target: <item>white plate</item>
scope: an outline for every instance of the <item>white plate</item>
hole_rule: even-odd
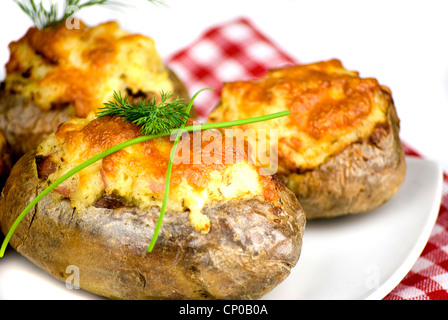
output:
[[[379,208],[367,213],[324,221],[312,221],[307,224],[304,239],[302,254],[298,263],[288,278],[262,299],[380,299],[387,295],[402,279],[411,268],[421,253],[430,235],[438,214],[441,199],[443,174],[441,168],[433,162],[407,156],[408,167],[405,182],[395,197]],[[70,289],[63,283],[56,280],[39,269],[27,260],[9,248],[0,263],[0,299],[103,299],[82,290]]]
[[[442,192],[443,171],[436,163],[412,157],[407,157],[407,173],[404,183],[398,192],[391,200],[380,207],[367,213],[322,221],[309,221],[305,229],[302,253],[298,263],[288,278],[263,299],[317,299],[321,300],[338,299],[381,299],[394,289],[410,270],[420,255],[429,238],[439,212]]]

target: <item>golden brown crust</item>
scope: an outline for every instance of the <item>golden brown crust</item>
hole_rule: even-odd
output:
[[[279,207],[256,199],[236,200],[208,203],[202,213],[211,219],[212,228],[208,234],[200,234],[190,224],[187,211],[168,211],[165,215],[159,237],[153,252],[145,253],[160,213],[157,207],[146,209],[120,206],[113,208],[91,206],[75,213],[68,200],[54,193],[49,194],[29,213],[17,228],[10,241],[11,246],[38,266],[56,278],[65,281],[70,274],[67,270],[69,266],[78,268],[81,288],[113,299],[256,299],[267,293],[287,277],[300,255],[305,224],[305,215],[295,196],[280,183],[274,185],[283,205]],[[34,152],[30,152],[20,159],[12,171],[0,199],[0,225],[5,235],[20,212],[48,184],[38,178]]]
[[[323,163],[327,157],[339,152],[355,141],[368,137],[375,124],[385,119],[386,107],[383,101],[387,99],[388,91],[373,78],[360,78],[356,72],[345,70],[339,60],[331,60],[305,65],[299,65],[272,70],[260,79],[252,81],[240,81],[224,84],[220,105],[210,114],[209,121],[214,122],[232,120],[236,117],[241,118],[262,115],[278,111],[289,110],[291,113],[289,117],[254,125],[248,125],[247,128],[280,128],[278,149],[279,163],[279,171],[284,172],[311,169]]]
[[[266,76],[258,81],[238,82],[224,84],[225,95],[239,96],[244,103],[244,108],[241,103],[239,112],[248,115],[259,113],[259,105],[271,105],[280,96],[284,104],[284,108],[291,111],[291,117],[289,117],[289,126],[293,126],[299,131],[306,133],[318,141],[329,137],[333,139],[338,137],[345,132],[353,129],[357,126],[371,113],[374,95],[381,87],[375,79],[362,79],[352,72],[345,71],[338,60],[332,60],[309,65],[299,65],[280,69],[270,70]]]
[[[229,138],[224,135],[214,135],[212,139],[205,137],[210,131],[203,131],[189,134],[189,139],[185,136],[180,141],[176,155],[181,158],[173,164],[171,179],[171,186],[178,186],[185,178],[193,187],[201,189],[208,183],[210,171],[223,171],[230,165],[241,163],[250,163],[249,147],[246,142],[241,146],[237,144],[234,138]],[[80,163],[87,160],[97,154],[123,142],[142,136],[139,126],[125,121],[120,118],[108,116],[91,120],[79,121],[70,121],[60,125],[56,131],[55,136],[59,144],[65,148],[63,152],[53,153],[41,155],[53,158],[57,162],[64,162],[70,159],[76,154],[76,161]],[[152,139],[138,144],[135,148],[131,147],[114,153],[102,159],[102,174],[107,190],[108,178],[112,179],[125,167],[131,166],[133,172],[141,179],[164,182],[174,137],[167,136],[162,138]],[[268,183],[274,183],[269,175],[260,175],[260,179],[266,180],[264,189],[269,189]],[[164,190],[164,183],[160,185],[148,184],[148,188],[154,187],[154,190]],[[188,152],[188,158],[183,157],[182,152]],[[261,170],[256,163],[252,163],[254,167]],[[191,125],[193,121],[189,120],[187,125]],[[201,157],[196,160],[198,153]],[[218,145],[222,148],[213,148]],[[54,145],[54,140],[49,143]],[[209,147],[209,152],[204,151]],[[217,139],[221,139],[219,145]]]
[[[18,93],[26,97],[34,104],[43,110],[55,109],[69,105],[73,105],[77,116],[86,117],[90,112],[94,112],[113,97],[113,90],[123,91],[128,89],[131,93],[148,92],[158,96],[161,90],[168,92],[174,92],[175,88],[168,72],[156,50],[153,40],[142,35],[128,33],[120,29],[118,23],[114,22],[103,23],[91,28],[81,22],[79,28],[69,29],[63,24],[55,28],[47,28],[42,30],[32,27],[20,40],[10,43],[10,58],[6,66],[5,86],[7,91]]]

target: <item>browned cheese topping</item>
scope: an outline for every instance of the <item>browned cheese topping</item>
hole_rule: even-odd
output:
[[[278,147],[279,171],[293,171],[308,170],[320,165],[330,156],[339,152],[352,143],[369,137],[375,126],[386,121],[386,113],[391,101],[391,94],[388,88],[381,85],[374,78],[360,78],[357,72],[346,70],[338,59],[304,65],[299,65],[272,70],[260,79],[252,81],[239,81],[224,84],[220,106],[211,113],[209,122],[219,122],[261,115],[286,110],[291,110],[291,116],[244,126],[244,128],[264,129],[269,128],[278,128],[278,146],[275,140],[269,145]]]
[[[186,133],[177,147],[172,171],[168,210],[179,211],[190,210],[190,221],[200,232],[208,232],[210,225],[209,219],[200,211],[208,202],[235,199],[250,199],[254,198],[278,204],[277,183],[271,176],[260,174],[262,169],[249,159],[247,144],[238,145],[234,140],[220,135],[218,131],[207,130],[190,134]],[[110,155],[81,171],[58,187],[57,191],[71,200],[72,206],[80,209],[93,204],[105,194],[119,197],[125,204],[142,208],[161,206],[164,194],[166,173],[174,138],[163,137],[154,139],[128,147]],[[76,118],[60,126],[56,133],[48,137],[38,148],[37,156],[46,161],[40,161],[40,171],[52,181],[93,156],[117,144],[141,135],[139,127],[115,117],[107,117],[99,119],[90,116],[86,118]]]
[[[129,33],[120,29],[116,22],[107,22],[94,27],[89,27],[80,22],[80,29],[69,29],[63,24],[55,28],[49,28],[42,30],[34,27],[30,28],[22,38],[9,44],[10,58],[6,66],[5,87],[7,91],[18,93],[43,110],[48,110],[73,105],[77,116],[83,117],[103,106],[103,103],[111,100],[113,96],[113,91],[136,94],[143,92],[152,92],[157,95],[160,91],[171,92],[175,91],[172,82],[152,39],[142,35]]]

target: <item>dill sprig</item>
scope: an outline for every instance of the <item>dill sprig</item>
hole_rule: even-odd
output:
[[[15,230],[23,219],[34,206],[44,197],[66,180],[85,168],[111,154],[128,147],[151,139],[168,136],[176,132],[176,138],[170,153],[170,159],[167,170],[165,189],[164,197],[159,217],[150,243],[146,252],[151,252],[156,242],[168,201],[168,198],[172,165],[176,147],[182,132],[190,132],[203,130],[224,128],[258,122],[264,121],[290,115],[290,110],[284,111],[266,115],[243,119],[216,123],[200,124],[185,127],[186,117],[183,115],[177,119],[183,123],[179,128],[172,128],[165,132],[161,132],[153,134],[146,134],[130,140],[123,142],[97,154],[69,171],[60,177],[48,186],[31,201],[15,220],[8,232],[4,240],[0,249],[0,258],[3,257],[7,246]],[[185,110],[188,115],[197,95],[208,87],[197,92],[190,101]],[[104,106],[110,106],[114,108],[120,105],[110,102]],[[129,104],[127,98],[122,98],[123,105]],[[117,94],[118,98],[122,95]],[[168,104],[172,102],[165,102]],[[102,110],[104,113],[106,110]]]
[[[174,95],[160,91],[161,99],[158,104],[155,97],[151,100],[143,100],[131,105],[128,100],[127,96],[122,97],[121,92],[118,93],[114,91],[114,97],[115,101],[111,101],[104,103],[104,107],[99,109],[96,117],[101,118],[107,116],[115,116],[124,119],[125,121],[133,123],[141,127],[141,132],[146,135],[167,132],[171,129],[180,127],[190,115],[187,111],[187,104],[180,98],[170,101],[168,100]]]
[[[61,24],[74,13],[72,8],[76,8],[78,11],[84,8],[98,5],[125,6],[129,5],[119,1],[109,0],[87,0],[82,2],[81,0],[64,0],[63,8],[61,13],[58,3],[50,2],[48,6],[44,6],[41,0],[38,4],[33,0],[12,0],[17,3],[24,13],[29,16],[37,28],[42,29],[59,26]],[[154,3],[160,3],[162,0],[147,0]]]

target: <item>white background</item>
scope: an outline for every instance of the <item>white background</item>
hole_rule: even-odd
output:
[[[77,15],[90,25],[113,19],[119,20],[122,28],[147,35],[155,39],[158,50],[162,57],[167,57],[186,46],[199,37],[209,27],[240,17],[248,17],[259,29],[293,57],[304,63],[335,58],[340,59],[346,68],[359,71],[362,77],[375,77],[383,84],[391,88],[401,122],[401,139],[428,158],[436,161],[448,172],[448,0],[409,1],[383,0],[369,1],[357,1],[245,0],[165,0],[165,6],[155,6],[144,0],[128,0],[134,7],[121,10],[113,10],[106,8],[88,8]],[[36,278],[24,278],[24,273],[35,274],[35,267],[10,251],[8,267],[0,270],[0,299],[4,296],[27,298],[37,298],[32,290],[27,297],[22,289],[31,283],[31,287],[48,289],[46,298],[62,298],[67,290],[61,289],[60,284],[39,273]],[[0,80],[4,78],[5,72],[3,67],[9,58],[8,44],[22,36],[32,24],[12,0],[0,0]]]
[[[189,44],[200,36],[208,27],[240,17],[249,17],[258,28],[298,61],[305,63],[339,57],[346,68],[359,71],[362,77],[374,77],[392,89],[394,99],[401,121],[401,138],[427,158],[439,162],[448,172],[448,0],[412,1],[383,0],[369,1],[351,1],[251,0],[164,0],[165,4],[156,6],[145,0],[128,0],[133,7],[118,10],[107,8],[87,8],[77,15],[90,25],[112,19],[119,20],[121,27],[130,31],[142,33],[155,39],[159,54],[166,57]],[[31,24],[29,20],[12,0],[2,0],[0,7],[0,79],[4,78],[4,66],[9,56],[7,47],[10,42],[21,37]]]

